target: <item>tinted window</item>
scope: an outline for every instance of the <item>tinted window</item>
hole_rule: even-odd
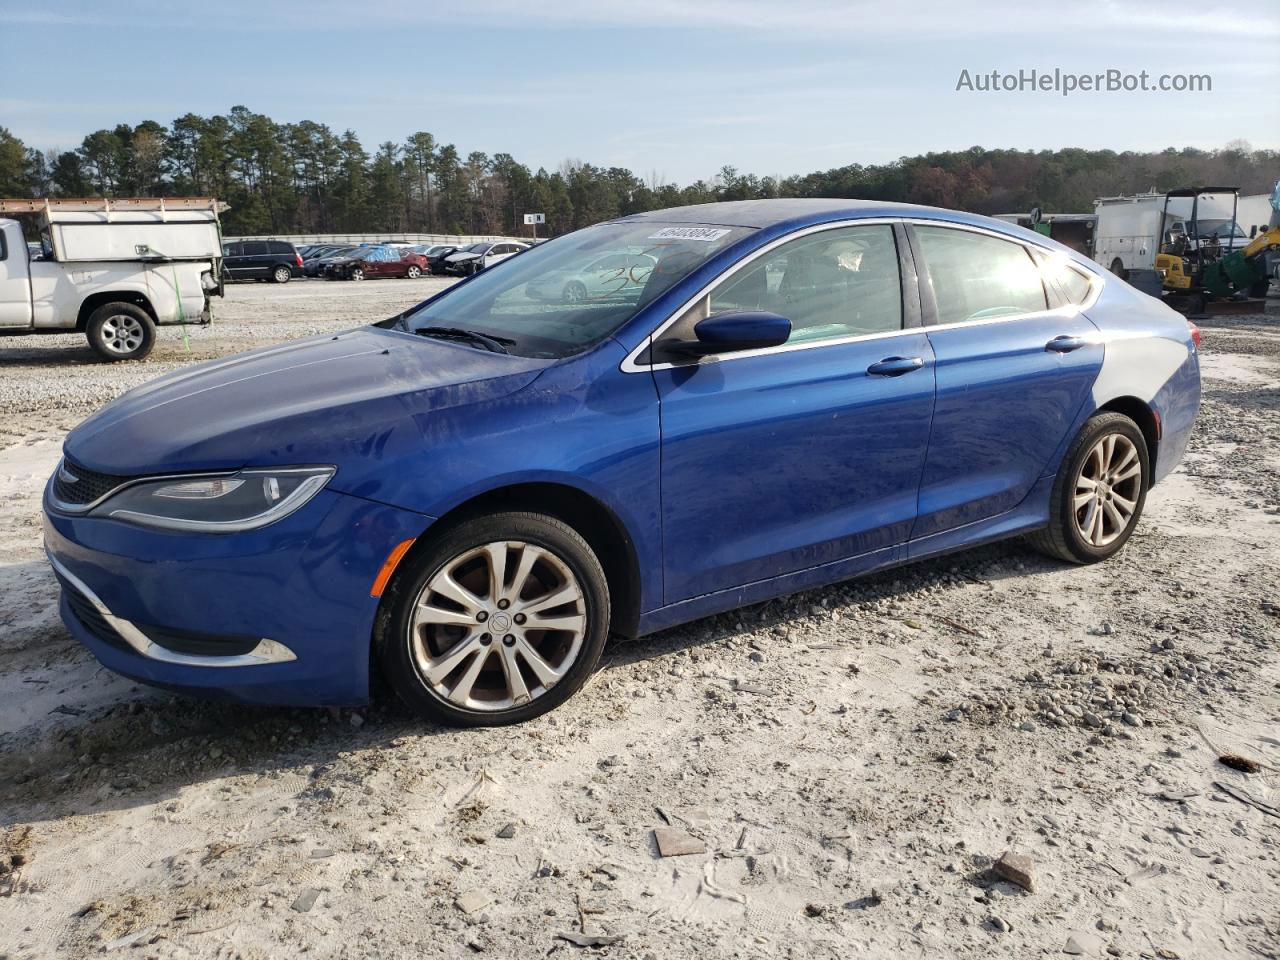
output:
[[[296,251],[293,245],[287,242],[273,241],[269,241],[268,245],[271,253],[279,253],[292,254]]]
[[[901,288],[896,244],[889,224],[843,228],[825,231],[785,243],[737,273],[711,292],[708,307],[710,314],[743,310],[763,310],[784,315],[792,322],[791,344],[887,332],[902,328]]]
[[[254,241],[243,243],[243,254],[247,256],[264,255],[268,252],[268,247],[266,242],[260,241]]]
[[[225,257],[241,256],[243,252],[243,244],[239,243],[232,243],[228,244],[225,244],[223,249]]]
[[[1046,310],[1047,302],[1039,272],[1026,249],[1019,244],[974,232],[949,228],[916,226],[917,232],[933,289],[940,325]]]

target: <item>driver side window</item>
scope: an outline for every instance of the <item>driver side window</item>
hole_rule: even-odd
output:
[[[892,225],[880,224],[825,230],[786,242],[723,281],[665,333],[662,339],[693,340],[693,326],[708,315],[742,311],[764,311],[788,317],[793,327],[787,345],[811,343],[902,330],[903,312],[898,255]]]

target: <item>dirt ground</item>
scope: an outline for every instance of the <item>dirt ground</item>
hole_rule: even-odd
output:
[[[1204,321],[1205,406],[1183,467],[1151,493],[1138,533],[1112,562],[1085,568],[1062,566],[1014,541],[779,600],[611,647],[589,686],[555,713],[514,729],[459,731],[426,726],[389,701],[361,711],[246,709],[179,699],[112,676],[66,634],[56,615],[57,587],[41,553],[39,499],[66,430],[107,399],[176,365],[391,315],[437,287],[440,280],[233,286],[210,329],[168,330],[148,363],[99,365],[76,336],[0,340],[0,959],[58,957],[513,957],[597,955],[624,958],[1108,956],[1211,959],[1280,957],[1280,299],[1265,316]],[[1009,849],[1031,858],[1032,892],[994,876],[991,862]],[[660,857],[653,830],[670,826],[703,852]],[[1235,753],[1262,765],[1251,774],[1221,764],[1218,756]]]

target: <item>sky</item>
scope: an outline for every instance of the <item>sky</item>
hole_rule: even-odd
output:
[[[975,145],[1024,149],[1065,147],[1158,150],[1168,146],[1214,148],[1242,139],[1257,148],[1280,148],[1280,4],[1272,0],[1172,6],[1122,0],[865,1],[861,0],[450,0],[305,0],[299,3],[157,0],[0,0],[0,123],[32,147],[69,149],[94,129],[150,119],[165,123],[189,111],[209,116],[241,103],[280,122],[311,120],[356,131],[367,149],[423,129],[467,152],[508,152],[529,166],[556,169],[567,159],[628,167],[646,179],[679,183],[712,178],[722,166],[775,177]],[[1070,73],[1209,73],[1213,90],[1183,94],[1146,92],[983,92],[956,89],[962,75],[1056,69]]]

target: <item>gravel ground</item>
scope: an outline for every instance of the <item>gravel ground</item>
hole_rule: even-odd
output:
[[[68,427],[123,390],[180,364],[391,315],[440,285],[440,280],[232,286],[211,328],[165,332],[151,362],[99,365],[76,336],[0,340],[0,853],[0,958],[120,955],[147,957],[513,957],[590,954],[623,958],[1108,956],[1162,958],[1280,957],[1280,713],[1280,300],[1264,316],[1204,322],[1205,406],[1183,467],[1152,493],[1140,528],[1122,554],[1099,567],[1065,567],[1011,541],[781,600],[610,647],[594,680],[556,713],[515,729],[460,731],[424,726],[390,702],[357,712],[249,709],[181,700],[110,675],[68,637],[56,617],[56,587],[40,552],[39,495]],[[1031,891],[1000,877],[992,865],[1007,850],[1030,858]],[[661,828],[697,852],[663,858],[654,837]],[[1261,765],[1249,774],[1219,762],[1228,753]]]

